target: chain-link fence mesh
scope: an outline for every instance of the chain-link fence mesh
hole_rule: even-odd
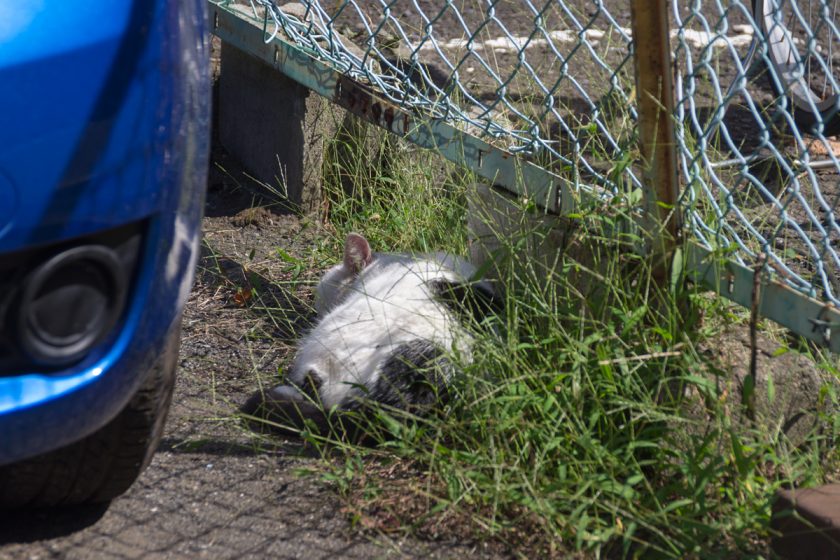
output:
[[[440,118],[533,161],[585,188],[607,193],[640,187],[641,167],[637,145],[630,2],[591,0],[310,0],[283,5],[267,0],[240,1],[264,24],[267,40],[279,35],[360,82],[369,84],[393,103]],[[840,130],[838,76],[833,64],[840,55],[837,10],[834,0],[673,1],[670,17],[675,76],[677,131],[684,217],[689,236],[706,248],[750,267],[764,263],[780,280],[802,292],[840,305],[840,260],[834,248],[840,230],[833,214],[840,195],[840,145],[830,136]]]
[[[753,5],[736,3],[696,2],[691,7],[674,7],[678,76],[677,93],[680,154],[686,186],[684,193],[686,215],[692,234],[708,248],[721,250],[740,263],[750,265],[765,259],[778,278],[800,290],[838,304],[838,256],[834,247],[840,232],[834,214],[840,192],[838,181],[840,146],[830,135],[837,131],[838,88],[834,66],[838,55],[837,8],[829,1],[754,0]],[[691,33],[715,38],[706,49],[695,50],[686,46]]]

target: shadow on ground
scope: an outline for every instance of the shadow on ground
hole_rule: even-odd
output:
[[[51,510],[33,510],[8,512],[0,513],[0,546],[15,543],[32,543],[48,539],[53,539],[66,536],[85,529],[100,521],[107,511],[109,504],[97,504],[89,506],[66,508],[58,508]],[[4,553],[0,548],[0,557]]]

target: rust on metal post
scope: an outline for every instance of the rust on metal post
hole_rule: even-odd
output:
[[[666,257],[670,255],[679,237],[680,223],[677,201],[679,191],[678,182],[674,121],[674,101],[667,0],[631,0],[631,9],[640,149],[644,165],[644,182],[646,203],[651,222],[650,226],[653,233],[654,252]]]

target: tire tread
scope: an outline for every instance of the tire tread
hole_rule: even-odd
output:
[[[16,463],[0,467],[0,509],[36,508],[75,505],[110,501],[126,491],[148,465],[159,443],[172,396],[180,341],[179,324],[168,337],[166,348],[143,384],[122,411],[107,424],[92,434],[76,442],[56,450]]]

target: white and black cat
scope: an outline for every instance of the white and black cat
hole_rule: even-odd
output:
[[[470,317],[479,318],[497,310],[499,299],[488,281],[474,281],[476,269],[463,259],[444,254],[413,256],[402,254],[373,253],[367,240],[359,234],[351,233],[346,238],[343,261],[326,272],[316,290],[317,324],[301,340],[285,384],[254,394],[241,410],[247,414],[275,420],[279,423],[300,428],[304,419],[311,419],[322,430],[341,421],[343,411],[362,411],[372,402],[419,413],[443,400],[457,368],[450,357],[457,356],[459,362],[468,363],[471,359],[472,336],[463,321]]]

